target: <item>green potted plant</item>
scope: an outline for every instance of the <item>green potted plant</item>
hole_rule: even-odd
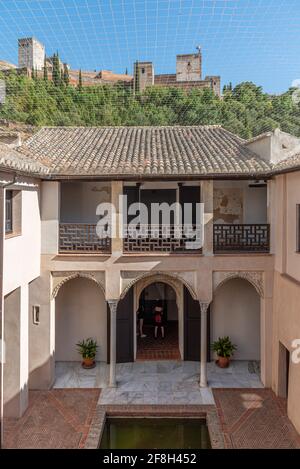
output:
[[[233,344],[228,336],[220,338],[220,336],[217,341],[213,342],[212,347],[213,351],[217,354],[218,358],[216,363],[217,363],[219,367],[223,368],[227,368],[229,365],[230,359],[234,352],[237,348],[236,345]]]
[[[76,344],[78,352],[82,357],[83,361],[82,362],[82,366],[85,368],[91,368],[95,366],[95,359],[97,351],[98,346],[96,341],[91,338],[87,338],[89,339],[83,340],[81,341]]]

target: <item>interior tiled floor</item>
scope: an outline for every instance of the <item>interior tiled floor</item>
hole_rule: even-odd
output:
[[[67,388],[78,387],[85,388],[102,387],[102,391],[100,399],[100,404],[214,404],[211,388],[199,389],[199,362],[167,361],[138,361],[136,362],[117,365],[117,378],[118,386],[114,389],[108,387],[108,365],[99,362],[93,370],[84,370],[78,362],[60,362],[56,364],[56,377],[55,388]],[[208,364],[208,378],[210,387],[231,388],[261,388],[262,386],[258,376],[250,366],[248,362],[233,362],[228,369],[221,369],[212,362]]]
[[[167,323],[165,327],[165,337],[163,340],[159,330],[157,339],[154,338],[154,326],[148,325],[144,326],[143,331],[147,337],[142,338],[138,336],[137,339],[137,353],[136,360],[180,360],[180,355],[178,341],[178,322],[173,321]]]

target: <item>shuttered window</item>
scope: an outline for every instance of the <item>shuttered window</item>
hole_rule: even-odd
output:
[[[13,206],[12,208],[13,200],[13,191],[11,190],[6,190],[6,198],[5,203],[6,201],[5,210],[5,232],[10,234],[13,230]]]

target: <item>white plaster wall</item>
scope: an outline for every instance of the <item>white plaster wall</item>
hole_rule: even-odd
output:
[[[5,416],[16,417],[20,417],[26,409],[28,404],[28,284],[16,289],[4,298],[4,336],[5,346],[4,379],[3,383],[4,391],[4,412]]]
[[[211,318],[212,341],[216,340],[220,337],[229,336],[234,344],[238,347],[234,355],[234,359],[241,360],[260,360],[260,299],[258,294],[252,285],[248,282],[242,279],[232,279],[227,282],[217,290],[213,300]]]
[[[297,228],[297,205],[300,204],[300,171],[276,177],[273,186],[271,202],[271,211],[274,221],[273,231],[275,250],[275,270],[281,273],[289,275],[292,278],[300,282],[300,254],[297,249],[297,232],[299,228]]]
[[[286,273],[300,282],[300,254],[297,250],[297,230],[299,230],[299,237],[300,235],[300,227],[297,228],[297,217],[296,208],[297,204],[300,204],[300,172],[294,172],[296,173],[291,173],[286,176],[286,185],[287,189],[286,202],[287,206],[286,207],[286,247],[287,251],[286,256]]]
[[[270,161],[271,157],[272,139],[271,134],[270,132],[268,136],[267,134],[264,138],[257,139],[247,144],[248,148],[254,152],[266,161]]]
[[[61,287],[56,299],[55,310],[55,361],[80,361],[80,356],[76,350],[76,343],[89,337],[96,339],[99,346],[97,360],[106,361],[107,355],[107,308],[103,293],[93,281],[83,278],[77,278],[69,281]]]
[[[96,215],[96,209],[99,203],[104,202],[110,202],[110,183],[100,182],[66,182],[61,184],[61,206],[60,221],[63,223],[95,223],[99,220],[99,216]]]
[[[28,284],[24,284],[26,285],[21,286],[21,290],[20,301],[21,305],[20,314],[20,389],[22,390],[21,395],[21,401],[20,405],[22,414],[26,410],[28,402],[28,384],[29,362],[29,316],[28,312],[29,300],[29,288]]]
[[[248,184],[244,188],[244,223],[266,223],[268,218],[267,213],[267,187],[254,188],[250,188]]]
[[[28,284],[32,280],[40,275],[41,232],[40,210],[39,203],[39,196],[38,189],[22,190],[21,235],[4,240],[4,296],[22,285]],[[16,187],[17,191],[20,188]]]
[[[42,238],[41,249],[42,254],[57,254],[58,252],[59,221],[60,213],[60,183],[53,181],[44,181],[41,185],[41,234]]]

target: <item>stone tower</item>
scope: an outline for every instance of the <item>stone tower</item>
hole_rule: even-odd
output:
[[[44,45],[34,38],[32,37],[26,38],[18,39],[18,68],[33,68],[38,70],[42,70],[44,66],[45,53],[45,49]]]
[[[154,85],[154,70],[153,63],[151,62],[138,62],[138,61],[134,63],[134,91],[137,92],[143,92],[147,86],[151,86]]]
[[[202,57],[200,49],[199,52],[195,54],[191,54],[177,55],[176,58],[176,81],[178,82],[201,81],[202,77]]]

